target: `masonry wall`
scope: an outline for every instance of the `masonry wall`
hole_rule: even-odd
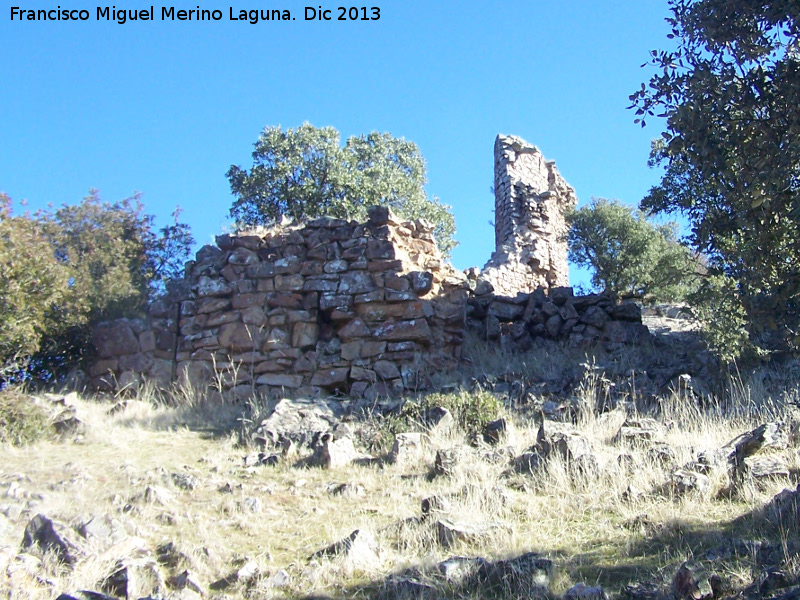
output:
[[[340,391],[356,396],[396,393],[425,386],[428,374],[456,366],[465,331],[467,278],[441,260],[430,226],[420,221],[400,222],[386,208],[374,207],[366,224],[325,218],[256,235],[218,236],[216,246],[204,246],[186,269],[187,294],[179,301],[152,309],[150,323],[124,320],[99,326],[94,338],[99,357],[89,368],[96,388],[107,388],[124,383],[137,384],[141,377],[155,377],[159,382],[188,381],[195,385],[213,385],[234,396],[258,391],[299,394]]]
[[[559,173],[553,161],[547,161],[536,147],[515,136],[498,135],[494,146],[495,230],[495,251],[481,272],[481,276],[491,283],[497,293],[507,296],[514,296],[519,292],[530,293],[539,288],[561,287],[569,285],[566,236],[568,229],[564,214],[577,204],[575,193]]]
[[[650,341],[650,331],[642,323],[640,307],[634,302],[630,301],[618,304],[606,295],[594,294],[574,296],[572,287],[539,288],[531,294],[521,293],[511,296],[497,295],[484,280],[471,281],[472,290],[467,307],[467,325],[483,338],[497,342],[501,347],[515,351],[524,351],[530,349],[538,338],[566,341],[572,346],[579,347],[600,342],[614,344],[641,345]]]

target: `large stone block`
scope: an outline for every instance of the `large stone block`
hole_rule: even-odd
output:
[[[292,340],[292,346],[296,348],[307,349],[315,346],[319,337],[319,327],[316,323],[302,322],[296,322],[293,327]]]
[[[331,368],[321,369],[315,372],[311,380],[311,385],[315,385],[323,387],[328,387],[343,383],[347,380],[348,374],[350,369],[347,367],[340,367],[336,368]]]
[[[127,320],[120,320],[101,324],[93,331],[92,342],[100,357],[112,357],[137,353],[140,349],[138,338],[134,333]]]
[[[387,341],[404,340],[418,340],[422,342],[430,342],[431,336],[431,331],[426,319],[415,319],[408,321],[401,321],[385,323],[376,328],[371,337]]]
[[[221,346],[235,351],[246,351],[258,349],[262,335],[257,327],[246,325],[240,322],[223,324],[220,328],[218,339]]]

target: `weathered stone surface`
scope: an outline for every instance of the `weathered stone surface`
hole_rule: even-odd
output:
[[[536,597],[547,589],[555,573],[555,568],[553,562],[533,552],[528,552],[517,557],[493,562],[487,562],[480,567],[476,576],[478,582],[491,587],[509,591],[514,595],[525,594],[526,597]]]
[[[343,383],[347,380],[349,369],[348,367],[339,367],[341,368],[321,369],[315,372],[311,379],[311,385],[316,385],[326,387]]]
[[[276,387],[283,387],[291,389],[299,388],[303,382],[303,376],[281,373],[266,373],[259,376],[256,380],[256,385],[266,385]]]
[[[337,420],[329,405],[321,401],[296,401],[284,399],[277,404],[270,416],[263,420],[256,431],[255,440],[277,446],[286,441],[302,445],[306,444],[325,433],[331,432]]]
[[[92,337],[92,342],[97,350],[99,356],[104,357],[114,357],[129,354],[138,353],[140,348],[138,339],[131,328],[129,323],[125,320],[121,320],[113,322],[101,324],[96,328]]]
[[[440,562],[437,566],[438,571],[447,582],[456,585],[460,585],[464,584],[475,576],[480,568],[484,566],[487,561],[480,557],[471,558],[458,556],[449,558],[447,560]]]
[[[321,466],[331,469],[340,468],[346,466],[363,457],[361,453],[356,450],[352,438],[348,435],[338,437],[330,433],[326,433],[321,437],[322,447],[321,445],[320,460]]]
[[[440,449],[436,451],[433,473],[438,476],[451,476],[455,474],[462,457],[462,452],[460,448],[449,448],[445,449]]]
[[[368,529],[357,529],[345,538],[315,553],[310,557],[314,559],[340,557],[344,558],[346,569],[370,571],[376,569],[380,564],[380,548],[374,536]]]
[[[625,321],[609,321],[605,324],[603,337],[610,342],[614,343],[631,344],[644,344],[650,339],[650,333],[647,327],[640,323],[636,323]]]
[[[292,336],[292,347],[303,349],[314,347],[318,341],[319,333],[319,327],[316,323],[302,322],[297,322],[294,326]]]
[[[445,548],[449,547],[458,542],[477,542],[490,536],[496,534],[498,529],[502,526],[498,523],[489,522],[475,523],[470,523],[462,521],[457,521],[445,518],[439,518],[436,523],[437,538],[440,544]]]
[[[681,469],[674,472],[670,481],[672,491],[677,495],[683,495],[692,494],[703,495],[708,494],[711,490],[711,481],[706,475],[693,471]]]
[[[423,443],[421,433],[411,432],[413,433],[400,433],[396,435],[393,445],[389,455],[389,461],[393,464],[404,466],[412,465],[419,462],[423,455]]]
[[[401,340],[409,340],[430,341],[431,335],[430,327],[425,319],[417,319],[410,321],[400,321],[382,324],[373,332],[372,337],[388,341]]]
[[[25,528],[22,541],[22,549],[37,549],[42,553],[48,552],[53,554],[57,560],[71,567],[80,555],[79,547],[74,540],[69,538],[69,530],[66,526],[51,520],[43,514],[38,514],[29,521]]]
[[[159,596],[166,588],[155,559],[145,552],[141,552],[118,560],[114,570],[103,582],[101,587],[104,591],[116,596],[124,598],[138,598]]]
[[[386,380],[400,378],[400,371],[394,362],[386,360],[379,360],[372,365],[372,369],[380,378]]]
[[[673,580],[673,591],[676,597],[681,600],[709,600],[714,597],[713,590],[709,579],[709,575],[700,563],[695,561],[685,561],[678,570]]]
[[[491,445],[496,445],[505,440],[509,432],[510,424],[506,419],[502,418],[491,421],[487,424],[483,433],[484,440]]]
[[[608,596],[601,586],[590,586],[581,582],[574,585],[564,594],[564,600],[608,600]]]
[[[425,412],[424,419],[424,424],[431,433],[445,434],[449,432],[455,424],[455,420],[451,412],[447,409],[443,407],[433,407]]]
[[[654,419],[650,418],[640,418],[628,417],[615,435],[613,441],[617,443],[621,442],[634,444],[647,442],[662,441],[666,433],[666,428],[660,423]]]
[[[197,296],[201,298],[211,296],[222,296],[229,295],[232,290],[231,286],[226,282],[221,279],[213,279],[203,275],[199,280],[197,286]]]
[[[495,251],[481,272],[481,279],[490,282],[498,294],[513,296],[519,291],[528,293],[541,287],[568,286],[568,275],[565,213],[577,204],[574,191],[561,177],[552,161],[546,161],[538,149],[518,137],[498,135],[495,144]]]
[[[785,458],[781,456],[754,456],[743,459],[744,466],[743,470],[746,476],[756,479],[763,479],[779,477],[788,477],[790,473],[788,464]]]
[[[219,343],[222,347],[237,351],[244,351],[257,349],[260,345],[261,333],[255,326],[250,326],[237,322],[224,324],[220,327],[219,336]]]

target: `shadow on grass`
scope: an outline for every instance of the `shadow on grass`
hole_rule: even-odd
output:
[[[763,598],[759,576],[768,570],[779,568],[791,573],[781,586],[793,586],[786,597],[800,597],[797,575],[791,567],[800,559],[800,512],[798,508],[800,485],[797,491],[784,490],[763,507],[731,520],[709,525],[699,525],[678,519],[652,526],[645,535],[631,534],[631,541],[624,546],[574,554],[555,549],[492,561],[477,557],[453,557],[457,565],[440,563],[432,568],[414,566],[368,583],[339,590],[335,593],[298,596],[303,600],[316,600],[360,597],[380,600],[424,598],[429,599],[474,599],[482,598],[511,599],[534,598],[553,600],[577,582],[601,586],[611,595],[632,600],[656,600],[672,598],[671,582],[679,566],[686,560],[701,561],[709,573],[720,574],[720,597]],[[583,600],[601,600],[600,597],[588,596]]]

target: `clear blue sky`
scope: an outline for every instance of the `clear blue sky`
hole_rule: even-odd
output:
[[[304,21],[303,4],[289,0],[267,7],[289,9],[297,20],[250,23],[229,20],[229,10],[263,8],[265,3],[224,4],[217,1],[199,4],[202,9],[221,9],[223,20],[207,22],[160,21],[161,4],[154,4],[156,20],[122,24],[95,20],[97,5],[61,0],[22,7],[87,9],[92,16],[87,22],[10,21],[10,3],[0,14],[0,136],[0,190],[34,208],[78,202],[90,188],[98,188],[104,200],[115,201],[141,191],[146,208],[163,225],[178,204],[199,243],[208,243],[225,226],[232,199],[225,173],[232,163],[249,168],[252,145],[265,125],[297,126],[307,121],[317,126],[335,126],[346,137],[378,129],[417,142],[428,163],[428,192],[453,207],[460,245],[452,255],[457,268],[484,264],[493,249],[492,148],[497,133],[516,134],[538,146],[575,188],[581,205],[598,195],[635,204],[659,178],[646,164],[651,138],[659,136],[661,124],[655,120],[644,129],[634,124],[628,97],[651,73],[641,67],[651,50],[666,45],[667,0],[542,0],[525,2],[376,0],[365,5],[380,7],[380,21]],[[196,2],[176,6],[176,10],[197,8]],[[151,7],[138,1],[125,8]],[[335,3],[322,5],[337,14]]]

